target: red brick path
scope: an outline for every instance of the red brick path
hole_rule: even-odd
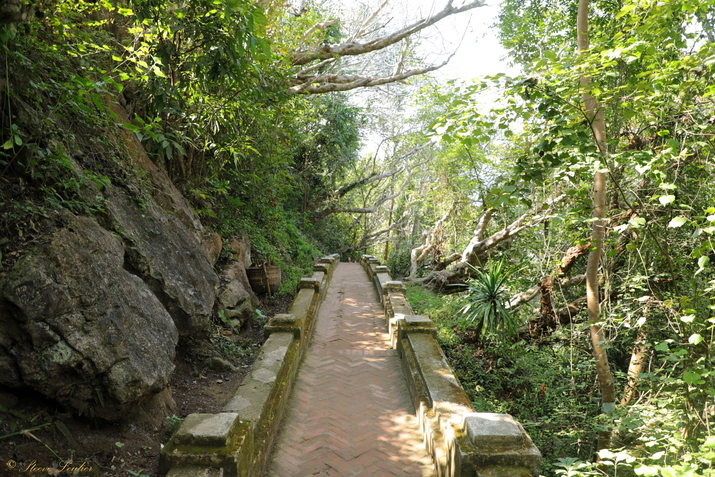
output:
[[[358,263],[341,263],[336,270],[317,319],[315,334],[300,370],[289,406],[289,411],[277,441],[267,475],[271,477],[333,476],[434,476],[432,462],[423,446],[396,351],[391,350],[381,306],[366,273]]]

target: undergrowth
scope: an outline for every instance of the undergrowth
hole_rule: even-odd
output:
[[[554,469],[552,463],[563,457],[589,458],[595,451],[595,436],[600,428],[598,421],[598,398],[595,393],[593,366],[583,329],[576,329],[553,335],[549,342],[538,345],[529,344],[522,340],[515,342],[499,341],[495,335],[486,335],[481,341],[460,319],[461,304],[458,297],[439,296],[418,286],[410,286],[408,290],[408,299],[417,313],[430,316],[438,330],[437,338],[450,363],[471,400],[476,412],[494,412],[511,414],[523,425],[543,455],[542,471],[548,474]]]
[[[406,294],[416,313],[429,315],[438,328],[437,337],[449,361],[471,400],[476,411],[508,413],[521,422],[542,454],[542,473],[547,476],[564,475],[577,477],[590,475],[627,476],[639,475],[673,477],[714,475],[715,437],[710,436],[707,422],[694,426],[698,433],[685,424],[693,417],[695,397],[702,393],[714,395],[707,387],[696,388],[697,383],[691,375],[683,374],[692,381],[686,393],[681,392],[684,381],[673,376],[673,367],[642,374],[640,388],[644,392],[636,403],[619,406],[610,418],[599,412],[600,401],[586,325],[577,323],[559,328],[542,341],[511,340],[490,333],[479,339],[459,318],[460,301],[458,297],[440,296],[416,286],[409,286]],[[671,352],[660,357],[675,364],[686,355],[684,350],[671,340],[654,346],[657,350]],[[611,434],[611,448],[598,450],[596,444],[602,433]],[[619,387],[625,382],[622,370],[616,366],[615,372]],[[708,384],[702,378],[700,384]]]

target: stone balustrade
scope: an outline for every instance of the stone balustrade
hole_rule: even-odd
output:
[[[287,314],[279,314],[270,319],[265,328],[266,339],[250,372],[243,380],[235,394],[218,414],[192,414],[188,416],[161,452],[159,473],[163,477],[258,477],[264,474],[272,445],[285,412],[299,365],[310,339],[318,310],[325,296],[333,271],[339,262],[339,255],[331,255],[320,260],[314,267],[313,276],[300,280],[298,292]]]
[[[424,442],[434,461],[439,477],[534,477],[539,475],[541,455],[522,426],[508,414],[482,413],[475,412],[469,399],[450,366],[436,339],[436,328],[428,316],[415,315],[405,296],[405,287],[401,282],[393,281],[389,275],[387,268],[372,256],[364,255],[361,262],[373,281],[383,304],[393,347],[399,351],[405,376],[416,411]]]

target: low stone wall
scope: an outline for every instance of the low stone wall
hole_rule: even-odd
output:
[[[265,327],[266,340],[250,372],[243,380],[236,393],[224,407],[220,414],[192,414],[188,416],[161,452],[159,475],[173,477],[258,477],[264,474],[270,450],[285,412],[298,368],[311,336],[317,312],[324,298],[333,272],[339,261],[337,254],[322,259],[315,265],[313,275],[300,281],[298,292],[287,314],[275,315]]]
[[[405,288],[402,283],[391,279],[386,267],[381,265],[375,258],[367,255],[362,257],[362,264],[372,279],[381,298],[388,324],[393,347],[398,350],[425,444],[433,458],[440,477],[534,477],[539,475],[541,455],[522,426],[508,414],[480,413],[474,412],[469,399],[450,366],[436,339],[436,329],[433,322],[426,316],[415,315],[405,296]]]

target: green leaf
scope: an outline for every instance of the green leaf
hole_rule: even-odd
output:
[[[698,272],[702,271],[703,270],[708,266],[710,262],[710,258],[706,255],[702,255],[698,260],[698,265],[699,269]]]
[[[658,469],[659,468],[642,465],[634,469],[634,473],[637,475],[650,476],[657,476],[658,474]]]
[[[12,139],[8,139],[2,146],[4,150],[10,149],[14,147],[13,139],[11,138]]]
[[[701,374],[690,371],[685,371],[683,374],[683,380],[689,385],[693,385],[697,383],[701,380]]]
[[[673,228],[678,228],[685,224],[687,222],[687,218],[682,216],[679,216],[674,218],[669,222],[668,227]]]
[[[634,217],[629,220],[629,223],[632,227],[637,228],[646,225],[646,219],[641,217]]]
[[[663,195],[659,196],[659,201],[662,205],[666,205],[674,202],[676,198],[674,195]]]
[[[656,345],[654,348],[657,351],[669,351],[669,347],[668,343],[664,341]]]
[[[688,342],[693,345],[696,345],[702,342],[704,339],[700,334],[696,333],[694,334],[693,334],[689,337]]]
[[[632,3],[624,6],[616,16],[616,19],[619,19],[627,14],[638,6],[637,3]]]

